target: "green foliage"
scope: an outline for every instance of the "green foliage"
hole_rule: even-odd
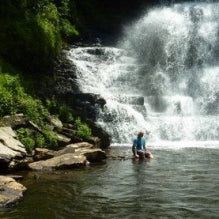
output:
[[[81,120],[82,119],[78,118],[75,120],[75,124],[77,132],[77,133],[81,138],[86,140],[87,139],[91,137],[91,130],[85,123],[81,122]]]
[[[74,36],[79,36],[79,32],[76,29],[74,25],[70,25],[72,24],[68,21],[70,20],[65,19],[61,19],[61,33],[64,39],[68,39],[71,40],[69,39],[76,37]]]
[[[34,148],[35,142],[31,137],[26,137],[21,140],[21,141],[25,146],[28,153],[31,153]]]
[[[0,115],[1,117],[5,115],[19,113],[24,113],[24,114],[27,118],[28,119],[33,121],[37,123],[38,124],[42,124],[42,118],[49,114],[48,113],[48,112],[39,99],[33,99],[29,94],[25,93],[20,80],[18,76],[16,75],[10,75],[6,73],[1,73],[0,71]]]
[[[33,73],[44,73],[51,65],[55,57],[60,53],[63,40],[67,40],[79,34],[75,26],[74,19],[69,20],[72,16],[72,11],[70,6],[73,4],[68,0],[57,1],[55,0],[22,0],[18,1],[8,0],[0,5],[0,24],[1,28],[0,35],[0,57],[2,57],[28,74]]]
[[[58,147],[57,135],[53,132],[49,130],[45,130],[44,132],[45,142],[47,147],[51,149],[57,149]]]
[[[34,130],[27,128],[21,128],[17,130],[17,135],[19,140],[25,145],[27,152],[31,153],[34,148],[41,147],[46,147],[52,149],[56,149],[58,148],[58,144],[57,137],[55,133],[47,129],[44,130],[43,133],[40,133],[35,130]]]
[[[46,101],[46,105],[50,113],[53,114],[57,115],[61,120],[61,121],[66,122],[72,122],[73,120],[72,110],[65,104],[60,104],[62,103],[58,104],[57,101],[53,98],[51,99],[47,99]]]
[[[17,134],[18,138],[24,145],[28,153],[31,153],[32,151],[35,147],[35,143],[33,131],[29,129],[25,128],[21,128],[17,130]]]
[[[46,141],[43,135],[38,133],[37,133],[35,137],[35,147],[38,148],[42,148],[46,147]]]

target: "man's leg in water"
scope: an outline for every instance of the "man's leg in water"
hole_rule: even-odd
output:
[[[149,152],[145,152],[144,156],[145,154],[145,158],[153,158],[153,155]]]
[[[145,152],[143,151],[137,151],[137,153],[139,156],[139,158],[145,158]]]

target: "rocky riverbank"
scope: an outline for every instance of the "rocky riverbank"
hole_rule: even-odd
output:
[[[34,129],[39,132],[42,130],[37,125],[30,121],[26,121],[22,114],[10,116],[4,117],[1,122],[5,125],[0,128],[0,173],[4,175],[0,175],[0,207],[7,206],[15,203],[23,197],[23,192],[27,189],[12,178],[7,176],[9,173],[13,173],[20,170],[33,171],[49,171],[63,169],[69,169],[80,168],[95,162],[101,162],[107,158],[105,151],[102,150],[101,147],[106,147],[106,140],[110,143],[109,137],[104,131],[100,132],[101,128],[96,127],[95,132],[99,137],[93,136],[85,141],[79,137],[71,124],[63,124],[58,118],[50,116],[48,119],[49,124],[56,135],[59,143],[59,147],[57,150],[53,150],[46,148],[35,148],[30,152],[27,151],[28,145],[25,145],[20,142],[16,133],[17,127],[28,127]],[[94,123],[93,126],[96,126]]]

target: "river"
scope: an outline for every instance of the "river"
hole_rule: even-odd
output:
[[[144,160],[142,161],[129,159],[119,160],[108,160],[105,164],[93,165],[84,169],[68,171],[61,171],[50,173],[38,173],[37,179],[34,179],[34,172],[25,173],[25,179],[21,182],[28,188],[24,200],[14,207],[2,210],[0,210],[0,218],[20,218],[24,219],[35,218],[119,218],[200,218],[218,218],[219,212],[219,152],[218,148],[206,148],[190,147],[192,148],[174,149],[153,149],[152,151],[155,156],[154,160]],[[111,154],[117,154],[129,156],[131,152],[130,148],[124,147],[118,147],[111,150]]]
[[[112,137],[111,153],[124,155],[127,159],[117,160],[109,159],[105,164],[93,165],[80,170],[62,171],[47,173],[20,173],[25,175],[23,183],[27,188],[24,200],[13,208],[4,209],[0,211],[0,217],[5,218],[139,218],[219,218],[219,98],[219,3],[200,2],[196,1],[191,3],[174,4],[169,7],[163,7],[153,8],[141,16],[139,20],[125,27],[123,35],[115,47],[109,47],[98,45],[86,47],[74,47],[66,53],[77,72],[77,82],[82,92],[100,94],[107,102],[104,109],[99,109],[97,123],[110,133]],[[132,140],[140,130],[145,132],[151,152],[156,156],[153,160],[137,161],[132,160],[130,147]]]

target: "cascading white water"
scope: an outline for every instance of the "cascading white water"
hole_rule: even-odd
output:
[[[100,114],[98,123],[112,135],[114,143],[129,143],[139,130],[147,131],[151,143],[162,144],[166,142],[180,142],[184,144],[191,142],[207,142],[219,144],[219,36],[219,3],[186,3],[151,10],[133,25],[126,27],[124,36],[115,48],[97,46],[76,48],[69,51],[68,56],[77,68],[78,82],[83,92],[101,94],[107,101],[106,107]],[[129,104],[129,97],[135,97],[144,96],[145,106]]]

